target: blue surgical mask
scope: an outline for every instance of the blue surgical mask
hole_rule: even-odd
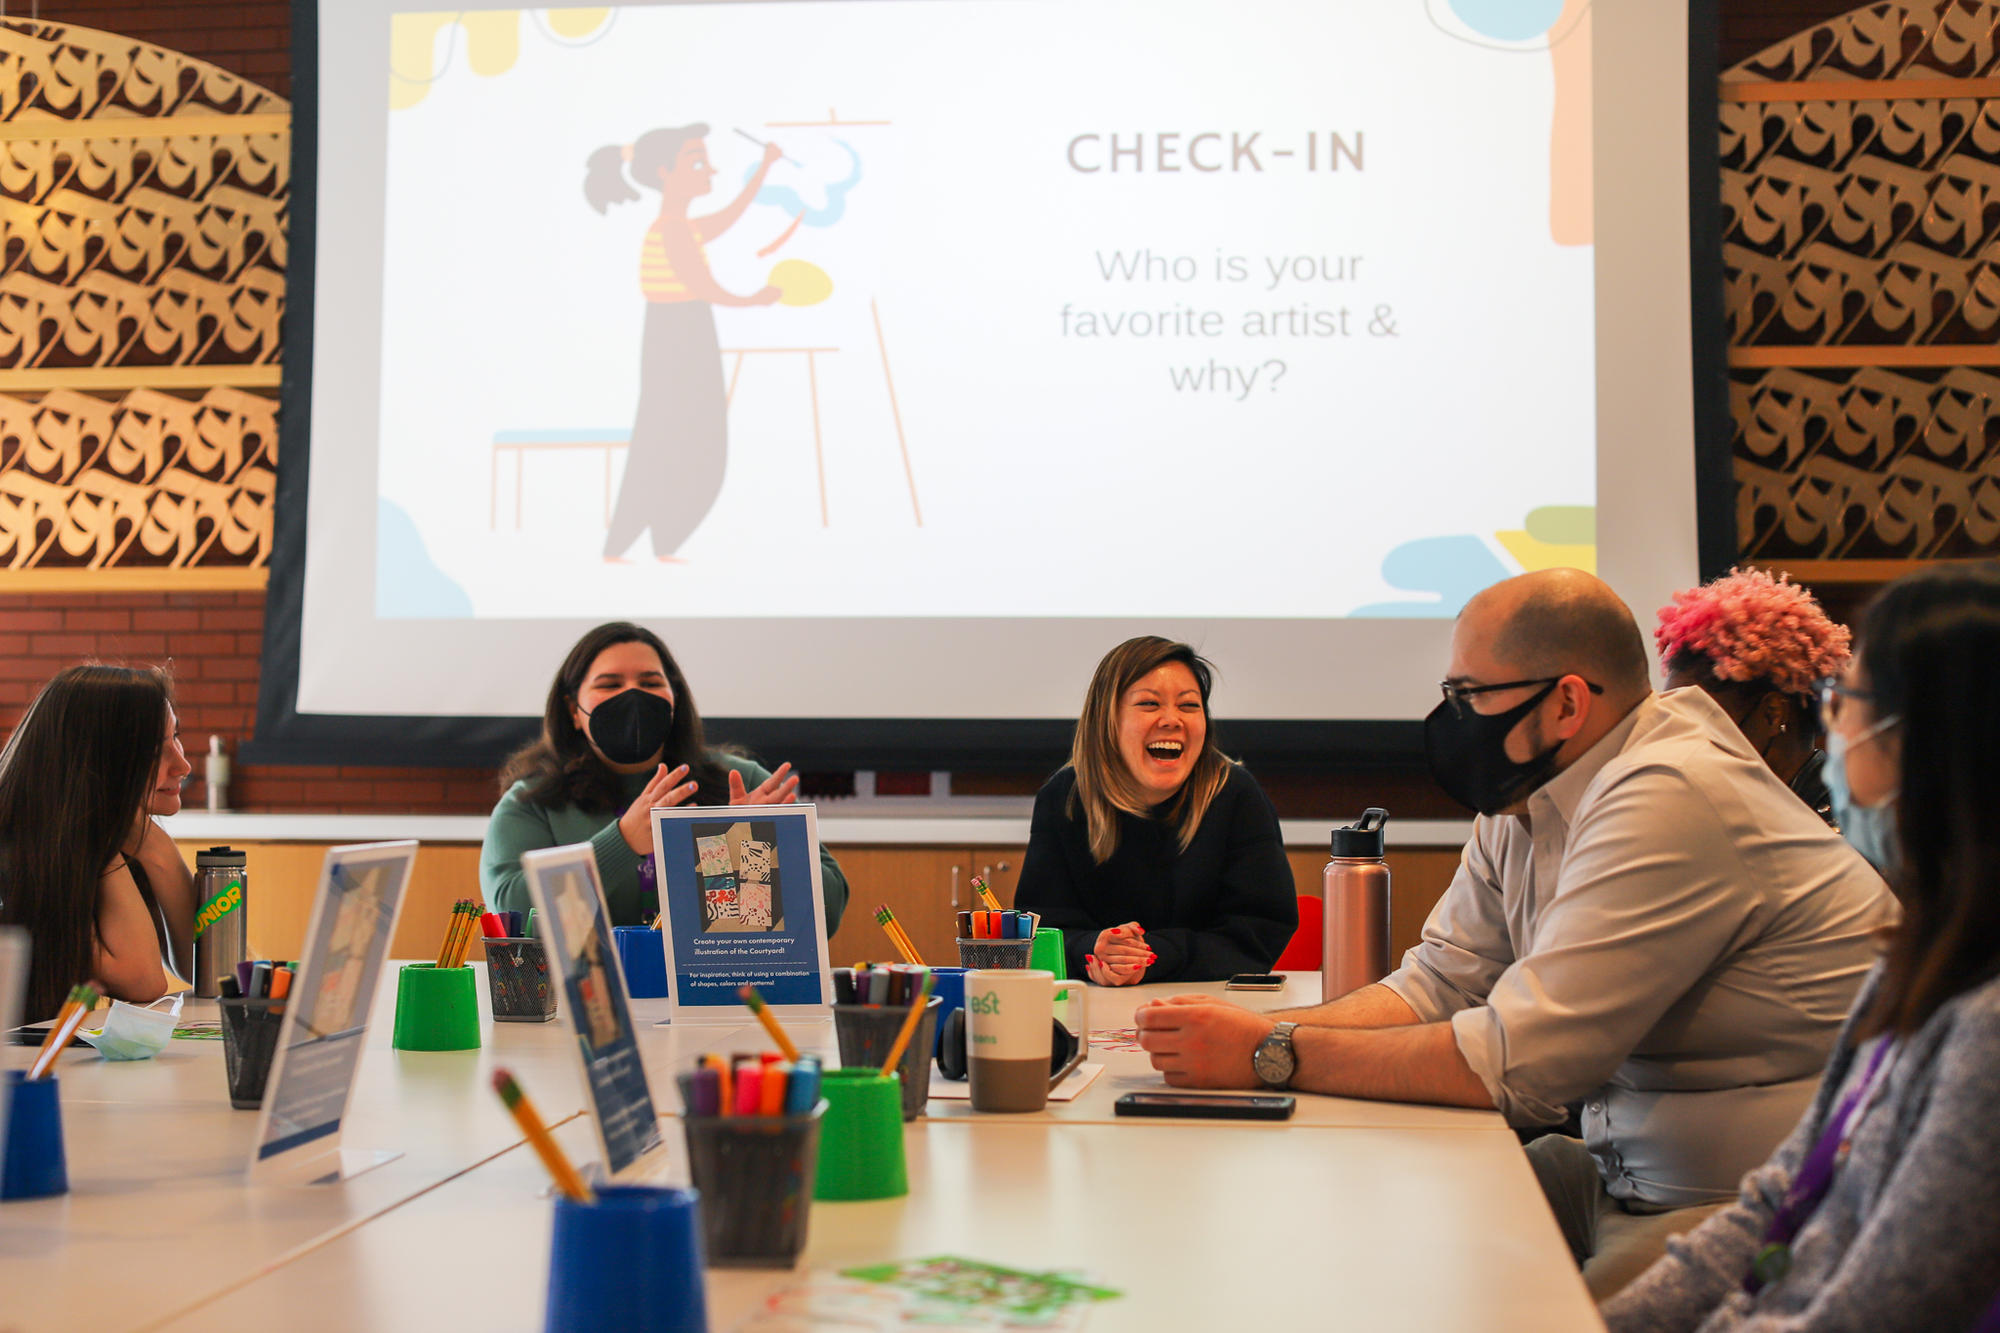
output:
[[[1821,774],[1828,791],[1835,822],[1843,837],[1879,872],[1887,876],[1900,864],[1900,850],[1896,828],[1895,798],[1891,796],[1878,804],[1864,805],[1854,802],[1845,769],[1846,753],[1854,746],[1867,743],[1901,721],[1899,717],[1885,718],[1851,741],[1834,732],[1827,735],[1824,766]]]

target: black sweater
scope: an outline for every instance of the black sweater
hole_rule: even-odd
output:
[[[1028,845],[1016,893],[1016,906],[1042,914],[1043,924],[1061,927],[1071,976],[1085,977],[1085,960],[1101,930],[1137,920],[1158,960],[1145,972],[1144,981],[1201,982],[1269,969],[1297,929],[1296,890],[1273,806],[1245,769],[1233,765],[1186,851],[1178,850],[1175,828],[1165,821],[1118,812],[1119,842],[1111,858],[1100,866],[1092,860],[1082,808],[1070,809],[1076,773],[1066,765],[1037,795]]]

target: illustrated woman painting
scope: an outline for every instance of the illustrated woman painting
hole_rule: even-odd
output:
[[[691,218],[691,203],[709,192],[715,171],[707,158],[706,124],[650,130],[629,146],[609,145],[590,155],[584,189],[586,200],[601,214],[611,205],[642,198],[635,185],[660,192],[660,211],[641,246],[639,287],[646,302],[639,394],[623,478],[604,549],[606,562],[623,563],[626,551],[650,528],[654,556],[669,561],[711,510],[723,483],[727,452],[727,402],[712,306],[750,307],[774,304],[781,294],[773,285],[746,297],[723,290],[709,269],[704,246],[734,225],[749,207],[781,150],[766,144],[761,165],[736,197],[719,212]]]

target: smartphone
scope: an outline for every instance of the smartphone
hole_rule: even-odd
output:
[[[1225,989],[1255,991],[1276,991],[1282,989],[1285,981],[1284,975],[1276,973],[1243,973],[1232,976],[1225,984]]]
[[[1175,1093],[1134,1092],[1123,1095],[1114,1103],[1117,1116],[1267,1120],[1281,1120],[1290,1118],[1295,1108],[1295,1098],[1284,1095],[1206,1095]]]

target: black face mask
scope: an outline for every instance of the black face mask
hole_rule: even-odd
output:
[[[1461,711],[1449,700],[1442,701],[1424,720],[1428,763],[1434,780],[1454,799],[1484,815],[1492,816],[1536,790],[1554,775],[1561,742],[1521,764],[1506,756],[1505,741],[1515,726],[1546,699],[1559,682],[1551,681],[1530,699],[1507,711],[1488,715],[1475,712],[1468,702]]]
[[[616,764],[638,764],[662,752],[671,735],[675,714],[674,705],[666,699],[642,689],[630,688],[604,701],[586,715],[588,735],[605,758]]]

